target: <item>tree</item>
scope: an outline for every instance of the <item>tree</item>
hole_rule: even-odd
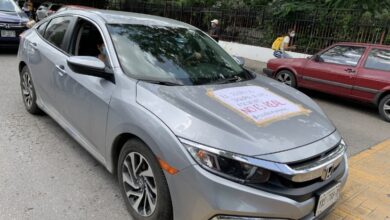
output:
[[[331,8],[341,8],[348,9],[361,10],[367,12],[367,11],[373,13],[382,13],[390,7],[390,0],[363,0],[365,1],[359,0],[325,0],[325,4]]]

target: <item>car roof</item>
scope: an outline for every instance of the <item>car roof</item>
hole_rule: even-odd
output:
[[[105,10],[90,8],[82,10],[72,8],[72,9],[67,11],[67,13],[81,14],[86,15],[84,14],[89,14],[90,16],[97,15],[105,20],[106,23],[113,24],[133,24],[146,25],[166,27],[180,27],[190,29],[198,29],[193,26],[186,23],[182,22],[172,19],[151,15],[136,13],[120,11],[109,10]]]
[[[373,47],[377,47],[390,48],[390,45],[375,44],[369,43],[365,43],[349,42],[338,42],[340,43],[335,43],[335,45],[341,45],[356,46]]]
[[[63,5],[64,9],[66,6],[66,8],[79,9],[95,9],[93,7],[81,5]]]

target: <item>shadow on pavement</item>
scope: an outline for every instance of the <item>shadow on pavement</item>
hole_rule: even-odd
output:
[[[0,48],[0,56],[3,55],[16,55],[18,51],[18,48]]]
[[[379,117],[378,115],[378,111],[375,105],[361,102],[345,98],[312,90],[306,89],[298,89],[303,92],[310,97],[313,98],[326,102],[341,106],[342,107],[348,109],[353,109],[357,111]]]

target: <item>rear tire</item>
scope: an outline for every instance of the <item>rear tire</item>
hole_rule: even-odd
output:
[[[378,107],[379,111],[380,114],[382,118],[386,121],[390,122],[390,95],[386,95],[388,96],[383,97],[380,102]]]
[[[129,212],[134,219],[141,220],[173,220],[173,215],[170,193],[166,179],[157,159],[150,149],[141,141],[137,139],[129,139],[124,145],[120,153],[117,168],[117,174],[122,194]]]
[[[28,112],[34,115],[42,115],[43,111],[39,108],[36,102],[37,98],[35,89],[34,85],[32,81],[31,75],[27,66],[24,66],[21,71],[20,74],[20,81],[22,96],[25,107]]]
[[[292,87],[295,88],[297,87],[297,84],[295,74],[288,70],[281,70],[276,74],[275,79],[280,82]]]

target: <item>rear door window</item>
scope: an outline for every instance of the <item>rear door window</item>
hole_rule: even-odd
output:
[[[385,71],[390,72],[390,49],[386,49],[372,48],[365,63],[365,68],[369,69],[373,69]]]
[[[323,62],[337,64],[351,66],[357,66],[358,63],[363,54],[366,48],[365,47],[349,46],[339,45],[334,47],[333,47],[322,54],[320,57]]]
[[[62,48],[65,35],[68,29],[73,18],[71,17],[58,17],[53,19],[52,19],[48,25],[44,34],[44,38],[54,45],[55,46],[59,48]]]

